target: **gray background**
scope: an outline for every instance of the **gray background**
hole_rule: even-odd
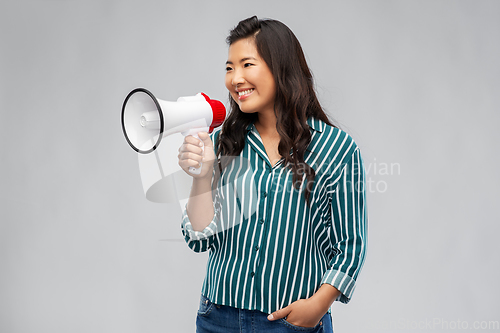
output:
[[[500,319],[499,254],[498,166],[500,62],[500,1],[198,1],[84,1],[72,0],[0,1],[0,139],[2,150],[0,169],[0,332],[193,332],[201,285],[204,275],[206,255],[192,253],[180,238],[180,210],[177,204],[155,204],[144,199],[136,155],[127,144],[120,129],[120,107],[129,90],[142,85],[166,101],[201,91],[228,102],[223,80],[227,49],[224,39],[236,22],[254,14],[283,21],[296,33],[306,53],[324,108],[360,144],[372,187],[369,193],[369,253],[351,304],[333,304],[335,332],[442,331]]]

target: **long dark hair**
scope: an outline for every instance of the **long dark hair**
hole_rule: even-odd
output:
[[[313,117],[333,126],[321,106],[315,93],[313,79],[300,44],[293,32],[284,24],[278,21],[269,19],[260,20],[255,16],[239,22],[226,39],[229,46],[239,40],[250,37],[254,39],[257,50],[273,74],[276,85],[276,91],[274,111],[277,118],[276,127],[280,137],[278,149],[279,153],[284,159],[284,165],[292,169],[293,176],[292,180],[295,189],[299,189],[302,181],[302,173],[306,175],[305,197],[308,204],[315,177],[315,170],[304,162],[304,155],[311,140],[311,134],[307,121],[308,117]],[[245,144],[246,130],[247,126],[257,120],[257,113],[243,113],[229,93],[231,111],[223,125],[216,144],[217,150],[217,158],[220,174],[229,163],[231,159],[225,158],[221,160],[220,156],[236,156],[240,154]],[[215,176],[215,185],[219,177]]]

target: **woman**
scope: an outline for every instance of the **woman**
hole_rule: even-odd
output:
[[[350,136],[330,123],[315,94],[312,77],[299,42],[291,31],[278,20],[258,20],[255,16],[238,23],[227,39],[229,46],[225,83],[230,95],[231,112],[222,127],[211,134],[199,133],[200,140],[188,135],[179,151],[179,164],[187,173],[189,167],[202,165],[201,173],[194,176],[190,197],[183,215],[182,230],[189,247],[197,252],[210,251],[197,320],[197,332],[287,332],[291,331],[332,332],[330,306],[336,299],[346,304],[350,299],[365,256],[367,217],[365,211],[364,170],[359,149]]]

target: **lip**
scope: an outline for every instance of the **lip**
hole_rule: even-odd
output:
[[[254,92],[254,88],[248,88],[246,89],[237,89],[236,91],[238,95],[238,100],[244,100],[250,96]],[[240,97],[239,92],[249,90],[251,89],[251,92],[247,94],[243,95],[242,94]]]

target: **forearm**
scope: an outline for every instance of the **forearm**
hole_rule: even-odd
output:
[[[197,178],[193,178],[193,183],[191,189],[190,196],[187,205],[187,213],[192,226],[193,230],[197,231],[201,231],[207,227],[213,219],[214,213],[213,202],[211,188],[211,177],[212,173],[209,173],[210,177]]]
[[[309,298],[314,302],[318,309],[322,314],[326,313],[332,304],[338,297],[340,295],[340,291],[336,288],[329,284],[325,283],[318,289],[314,295]]]

